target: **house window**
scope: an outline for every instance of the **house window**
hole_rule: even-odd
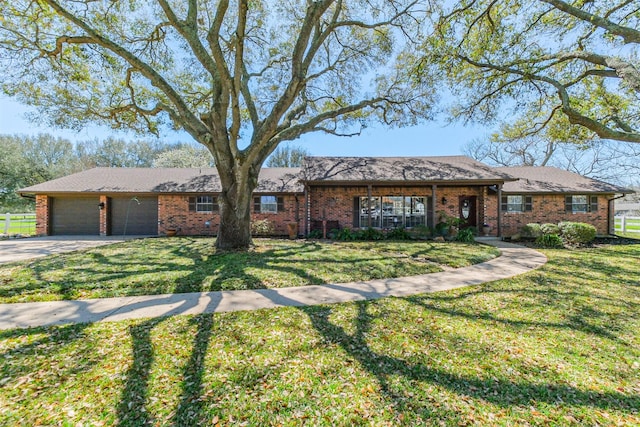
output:
[[[569,195],[565,197],[565,212],[578,213],[596,212],[598,209],[598,196],[576,195]]]
[[[361,197],[355,198],[354,202],[355,208],[358,214],[354,223],[354,227],[365,228],[370,227],[385,228],[410,227],[421,225],[426,225],[426,209],[427,198],[423,197],[407,196],[386,196],[382,197]],[[369,217],[371,217],[371,223],[369,223]]]
[[[189,197],[189,211],[194,212],[204,212],[202,213],[219,212],[219,207],[217,201],[217,197],[210,195],[204,195],[200,196],[193,196]]]
[[[400,196],[388,196],[382,198],[382,224],[383,228],[393,228],[395,227],[404,226],[404,197]]]
[[[503,212],[525,212],[532,211],[532,196],[518,195],[502,195],[501,208]]]
[[[254,212],[259,213],[275,213],[284,211],[284,202],[283,197],[279,196],[269,195],[259,196],[254,197]]]
[[[405,227],[413,227],[417,226],[426,225],[426,201],[424,197],[405,197]]]
[[[381,197],[371,197],[370,199],[366,197],[361,197],[357,199],[359,215],[359,223],[353,224],[357,227],[366,228],[370,226],[379,228],[381,225]],[[371,212],[371,223],[369,226],[369,209]]]

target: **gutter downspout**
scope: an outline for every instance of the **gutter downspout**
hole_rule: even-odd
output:
[[[310,231],[310,202],[309,189],[307,184],[305,183],[304,187],[305,207],[305,237],[309,235]]]
[[[626,196],[626,194],[622,194],[622,195],[615,197],[611,199],[607,199],[608,203],[607,219],[608,221],[608,231],[609,235],[615,235],[615,218],[613,214],[612,213],[612,204],[615,200],[620,199]]]
[[[367,187],[367,194],[368,202],[367,206],[368,214],[368,228],[372,228],[372,214],[371,210],[372,206],[371,201],[372,203],[372,186],[370,183]]]
[[[433,183],[432,188],[432,227],[435,228],[437,223],[437,211],[436,207],[437,199],[437,185]]]
[[[498,211],[497,220],[497,226],[498,230],[497,235],[498,238],[502,238],[502,185],[504,184],[498,184],[497,187],[497,213]]]

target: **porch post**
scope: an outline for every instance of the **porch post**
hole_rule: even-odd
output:
[[[310,232],[310,200],[309,189],[307,184],[306,183],[304,187],[305,205],[305,236],[308,236]]]
[[[437,185],[433,183],[432,188],[432,227],[434,227],[435,228],[437,220],[437,212],[436,208],[437,200]]]
[[[371,211],[372,205],[371,207],[372,190],[372,186],[370,183],[367,187],[367,198],[368,224],[368,228],[372,228],[372,218]]]
[[[498,197],[497,204],[497,213],[498,211],[497,220],[497,237],[500,238],[502,237],[502,184],[498,184],[497,187],[497,199]]]

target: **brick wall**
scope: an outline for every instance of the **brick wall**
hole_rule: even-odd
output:
[[[217,235],[220,223],[220,216],[218,212],[189,212],[189,195],[159,195],[158,203],[159,234],[166,234],[167,229],[179,229],[179,235]],[[284,211],[276,213],[253,213],[253,202],[251,206],[252,213],[251,217],[253,221],[266,219],[273,222],[276,235],[288,235],[287,223],[298,222],[299,234],[303,233],[303,219],[304,198],[301,194],[297,196],[298,203],[295,195],[282,195],[284,202]]]
[[[344,187],[332,186],[315,186],[309,189],[310,205],[310,221],[338,221],[340,228],[354,228],[354,197],[367,197],[367,186]],[[481,226],[485,219],[485,214],[483,193],[487,187],[483,186],[475,187],[471,186],[459,187],[453,187],[437,186],[434,210],[437,212],[443,211],[450,216],[459,217],[459,197],[464,196],[477,196],[476,217],[477,224]],[[432,186],[398,186],[390,187],[372,186],[371,193],[372,197],[393,196],[410,196],[432,198]],[[446,204],[442,204],[442,197],[446,198]],[[431,218],[427,218],[427,223],[431,223]]]
[[[110,212],[110,198],[105,195],[100,195],[99,202],[101,207],[99,210],[99,232],[101,236],[105,236],[109,235],[111,231],[109,228],[108,216],[108,212]]]
[[[44,236],[49,235],[50,230],[49,229],[50,221],[49,214],[50,202],[50,198],[46,195],[36,195],[36,235],[40,236]]]
[[[598,234],[605,235],[609,233],[608,214],[609,203],[607,197],[603,196],[598,196],[598,212],[578,213],[565,212],[565,194],[558,195],[532,195],[532,211],[528,212],[503,212],[502,218],[503,234],[506,238],[520,232],[521,228],[528,223],[557,223],[563,221],[582,222],[591,224],[595,226]]]
[[[529,223],[557,223],[561,221],[585,222],[595,226],[598,233],[604,235],[609,233],[608,212],[609,204],[606,196],[598,196],[598,211],[591,213],[565,213],[564,194],[558,195],[534,195],[532,200],[533,204],[531,212],[512,213],[503,212],[502,217],[503,236],[507,237],[519,232],[523,226]],[[353,213],[355,197],[367,197],[367,186],[342,187],[330,186],[316,186],[309,189],[309,221],[338,221],[340,227],[352,228],[354,223]],[[189,212],[188,195],[159,195],[158,203],[159,234],[165,234],[168,228],[180,228],[181,235],[216,235],[219,227],[219,213],[209,213]],[[479,229],[484,222],[491,226],[490,235],[497,236],[497,227],[498,197],[485,186],[471,187],[451,187],[439,186],[436,190],[435,206],[436,216],[439,211],[445,211],[447,215],[457,217],[459,213],[459,196],[477,196],[477,222]],[[296,195],[283,195],[285,210],[274,214],[262,213],[254,213],[252,204],[252,221],[267,219],[273,222],[276,235],[288,235],[287,223],[297,222],[299,234],[306,234],[307,226],[305,199],[302,194]],[[371,192],[372,196],[412,196],[429,198],[433,195],[431,186],[395,187],[374,187]],[[46,235],[50,234],[50,198],[45,195],[36,195],[36,235]],[[109,234],[107,227],[107,217],[109,198],[103,195],[99,201],[105,203],[105,209],[100,211],[100,235]],[[442,197],[446,198],[446,204],[442,204]],[[427,222],[431,223],[431,218],[427,218]]]

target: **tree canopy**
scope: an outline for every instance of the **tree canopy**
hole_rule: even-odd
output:
[[[548,132],[546,136],[558,141],[600,138],[640,143],[640,75],[638,58],[640,13],[637,2],[626,0],[602,0],[584,1],[542,0],[526,2],[518,0],[462,0],[456,2],[444,13],[439,22],[437,38],[430,39],[426,46],[428,59],[442,63],[457,102],[453,109],[453,114],[466,120],[491,121],[505,117],[509,126],[502,129],[512,136],[524,137],[542,132],[545,128],[554,126],[558,133]]]
[[[280,145],[270,156],[267,161],[267,166],[272,167],[298,167],[302,166],[304,158],[310,154],[306,149],[295,146],[287,145]]]
[[[7,72],[2,85],[4,92],[39,109],[41,119],[60,126],[77,127],[89,121],[158,134],[165,125],[183,129],[212,152],[223,188],[219,198],[222,219],[216,246],[225,249],[249,247],[251,197],[262,164],[280,142],[292,140],[307,132],[325,132],[341,135],[356,135],[371,119],[395,126],[415,123],[429,117],[433,99],[432,80],[426,75],[416,78],[417,46],[423,42],[425,17],[430,7],[424,0],[291,0],[278,2],[270,0],[173,1],[169,0],[114,2],[43,0],[17,0],[0,4],[0,63]]]
[[[626,142],[601,140],[597,139],[584,142],[580,144],[556,142],[534,135],[522,139],[506,140],[500,138],[476,139],[467,143],[462,149],[463,153],[475,159],[494,166],[552,166],[574,172],[586,176],[624,186],[638,186],[640,182],[640,145]]]
[[[205,147],[195,147],[191,145],[185,144],[163,152],[157,155],[153,162],[153,167],[162,168],[188,168],[213,167],[214,165],[213,159],[210,152]]]

